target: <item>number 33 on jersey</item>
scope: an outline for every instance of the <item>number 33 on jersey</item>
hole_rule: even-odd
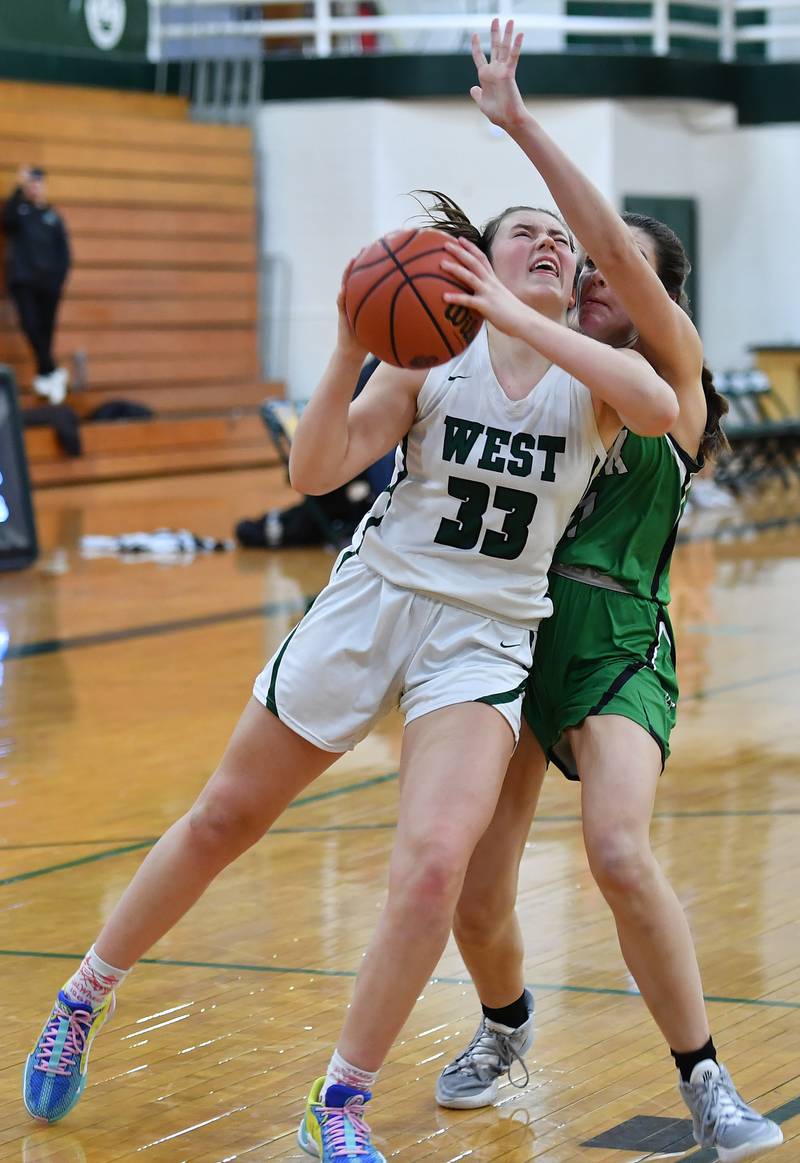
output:
[[[531,629],[552,610],[547,594],[547,572],[557,543],[599,464],[605,459],[589,390],[554,365],[523,400],[510,400],[492,370],[485,326],[471,346],[458,358],[430,372],[419,393],[416,421],[398,451],[393,479],[355,534],[352,549],[365,563],[395,585],[413,589],[445,602]]]

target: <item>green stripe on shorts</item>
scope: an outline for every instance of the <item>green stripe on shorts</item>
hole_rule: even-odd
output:
[[[527,685],[527,677],[517,687],[507,691],[491,695],[483,696],[473,701],[490,705],[494,705],[508,703],[513,701],[524,693]]]
[[[275,696],[275,692],[278,670],[283,656],[292,638],[296,632],[300,624],[298,623],[288,636],[275,659],[272,669],[271,679],[266,700],[266,708],[272,712],[280,720],[280,715],[278,711]]]

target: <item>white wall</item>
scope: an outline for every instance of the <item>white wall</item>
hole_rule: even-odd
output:
[[[800,277],[798,273],[800,241],[800,125],[745,128],[714,136],[698,152],[696,168],[702,193],[701,216],[704,336],[712,365],[720,367],[736,365],[747,346],[754,343],[800,343]]]
[[[614,123],[614,193],[619,204],[627,194],[695,197],[698,205],[698,259],[703,340],[710,365],[720,370],[747,364],[751,344],[791,342],[800,345],[800,284],[796,272],[800,226],[800,125],[739,128],[733,124],[730,110],[693,102],[628,103],[616,105]]]
[[[285,309],[273,302],[271,332],[288,333],[288,367],[270,365],[269,372],[287,380],[292,395],[306,397],[317,382],[337,334],[335,301],[342,269],[355,253],[381,234],[404,225],[419,209],[407,193],[416,188],[440,189],[455,198],[478,224],[516,202],[553,205],[541,180],[515,145],[486,122],[469,100],[413,101],[340,101],[269,103],[259,111],[256,131],[262,158],[262,197],[264,201],[264,253],[285,256],[291,272],[289,301]],[[545,123],[599,185],[607,190],[611,179],[611,105],[607,102],[544,102],[540,111]]]
[[[270,366],[270,372],[287,380],[292,395],[306,396],[315,385],[336,337],[335,299],[342,269],[350,257],[379,234],[402,226],[417,210],[407,192],[422,187],[442,189],[456,199],[478,224],[516,201],[549,206],[552,201],[526,159],[506,136],[495,132],[466,98],[446,100],[280,102],[262,106],[256,128],[262,159],[263,251],[284,256],[291,274],[288,302],[271,306],[272,326],[286,336],[287,366]],[[712,367],[731,367],[744,362],[749,343],[800,341],[800,289],[792,259],[800,232],[800,126],[735,128],[730,109],[693,102],[576,101],[531,102],[533,112],[606,195],[618,204],[626,194],[696,197],[698,204],[700,299],[705,344]]]

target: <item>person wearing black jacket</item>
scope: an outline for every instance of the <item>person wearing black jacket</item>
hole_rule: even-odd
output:
[[[56,315],[63,287],[70,265],[70,253],[67,231],[62,218],[47,201],[44,172],[40,167],[21,169],[17,187],[3,208],[3,225],[8,237],[7,282],[9,294],[16,306],[20,325],[35,355],[37,370],[33,383],[34,391],[59,405],[66,395],[68,380],[66,369],[57,367],[53,358],[52,349]]]

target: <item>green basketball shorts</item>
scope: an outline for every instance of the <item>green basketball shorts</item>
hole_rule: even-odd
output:
[[[660,746],[663,766],[669,753],[669,737],[675,723],[678,698],[673,632],[666,609],[657,603],[551,573],[550,592],[555,613],[540,624],[533,665],[523,705],[523,715],[548,756],[570,780],[579,778],[572,750],[563,734],[568,728],[580,725],[590,715],[617,714],[639,724]]]

